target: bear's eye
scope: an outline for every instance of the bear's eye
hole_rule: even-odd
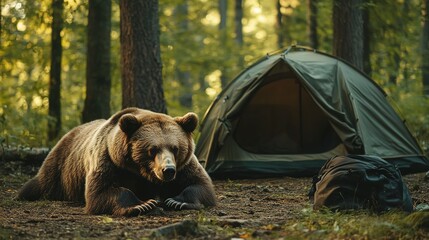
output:
[[[155,157],[158,152],[158,149],[155,147],[153,147],[149,149],[148,154],[150,157]]]
[[[174,147],[176,146],[172,147],[172,149],[171,150],[174,155],[177,156],[179,150],[178,147]]]

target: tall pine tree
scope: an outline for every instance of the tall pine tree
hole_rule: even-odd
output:
[[[52,15],[51,48],[50,80],[49,83],[49,102],[48,113],[49,117],[48,122],[48,140],[51,141],[57,138],[60,132],[61,128],[61,100],[61,77],[62,43],[61,33],[63,26],[63,18],[64,0],[52,0]]]
[[[423,90],[423,94],[429,97],[429,0],[425,0],[424,3],[424,8],[422,12],[424,13],[423,19],[424,21],[423,26],[422,37],[422,41],[421,45],[422,51],[421,50],[422,56],[422,76]]]
[[[122,107],[124,108],[133,106],[143,108],[157,112],[167,113],[162,82],[162,66],[160,52],[160,35],[158,9],[158,0],[137,0],[135,1],[120,1],[121,61],[122,83]]]
[[[334,0],[333,3],[333,42],[333,51],[335,56],[342,58],[349,62],[359,69],[363,71],[363,32],[362,3],[363,0]]]
[[[103,118],[108,118],[110,115],[110,91],[111,87],[110,66],[110,49],[111,43],[110,39],[111,27],[111,1],[97,0],[89,0],[88,29],[86,79],[86,97],[82,114],[82,122],[88,122],[92,120]]]

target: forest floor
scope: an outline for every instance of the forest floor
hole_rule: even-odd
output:
[[[408,215],[398,212],[389,213],[378,215],[366,212],[341,213],[321,212],[313,211],[307,195],[311,185],[311,178],[285,178],[234,180],[214,180],[218,199],[218,206],[200,211],[156,211],[150,214],[132,218],[114,217],[105,215],[95,216],[83,214],[83,206],[75,203],[52,201],[20,202],[12,199],[22,184],[36,173],[38,167],[25,165],[18,162],[0,162],[0,239],[169,239],[173,238],[186,239],[325,239],[429,239],[429,212],[423,211]],[[429,181],[424,179],[424,174],[416,174],[403,177],[409,187],[415,205],[429,207]]]

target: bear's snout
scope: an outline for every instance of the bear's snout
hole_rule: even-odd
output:
[[[176,170],[175,166],[168,166],[163,169],[163,177],[165,181],[170,181],[174,179],[175,178]]]
[[[156,155],[155,160],[156,167],[155,168],[155,174],[159,180],[166,181],[171,181],[175,179],[176,175],[176,165],[175,161],[174,154],[167,150],[163,150]]]

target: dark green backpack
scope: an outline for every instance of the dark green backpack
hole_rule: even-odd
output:
[[[356,209],[368,209],[377,212],[381,212],[394,209],[398,209],[410,212],[413,210],[413,204],[407,186],[403,181],[400,172],[395,166],[376,156],[362,155],[348,155],[346,156],[337,156],[327,161],[313,180],[313,184],[309,194],[310,200],[314,202],[313,209],[319,209],[325,207],[333,210]]]

